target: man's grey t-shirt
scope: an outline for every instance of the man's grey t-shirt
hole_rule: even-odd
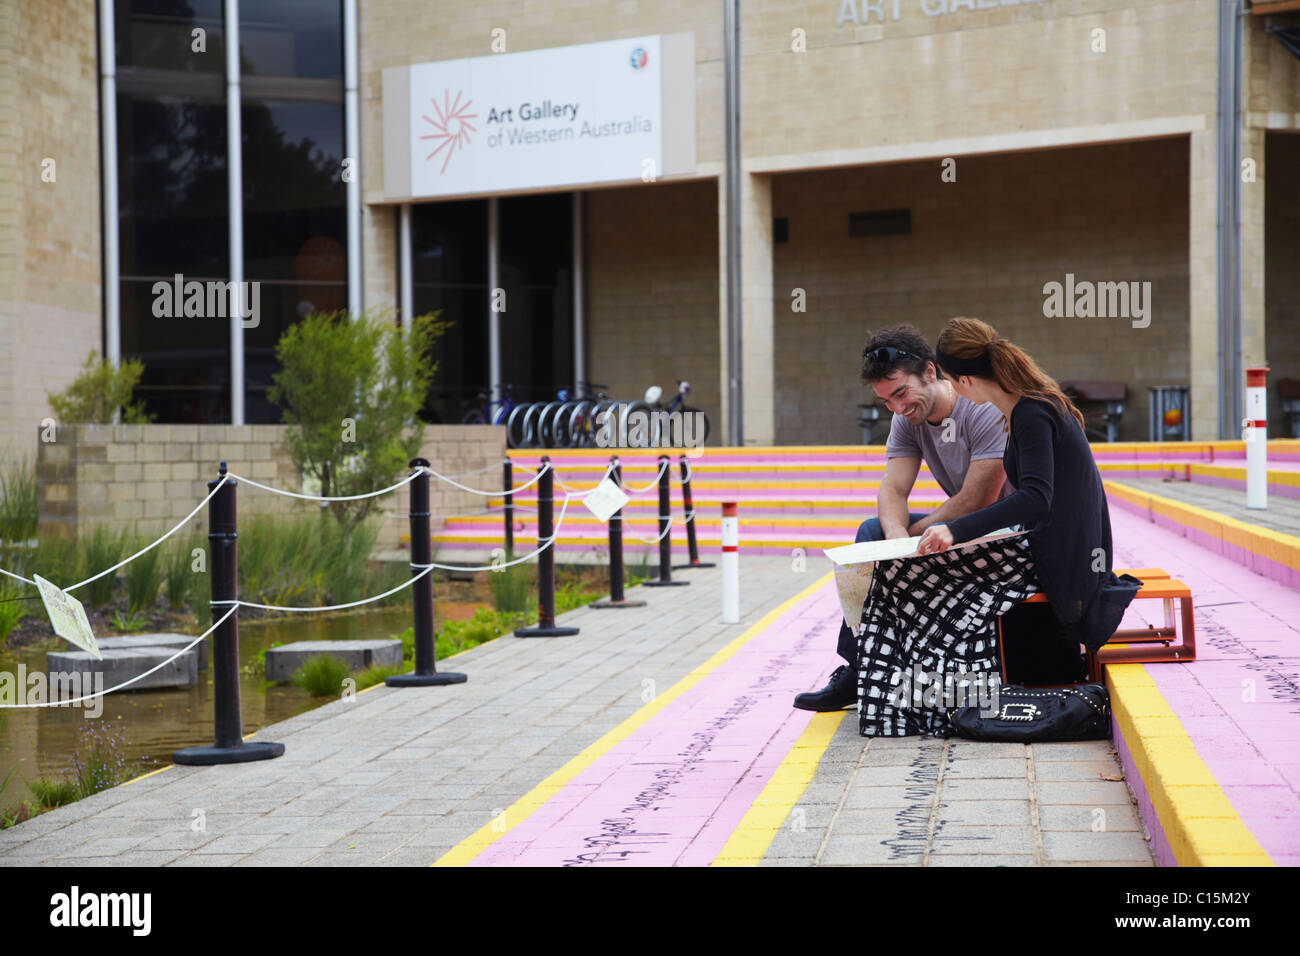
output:
[[[952,498],[962,487],[971,461],[1003,458],[1007,437],[1003,429],[1003,415],[993,403],[975,404],[959,394],[951,414],[952,423],[948,441],[944,441],[947,420],[935,426],[924,419],[920,426],[914,426],[901,414],[894,414],[886,446],[886,458],[905,457],[921,458],[947,495]],[[1012,493],[1012,487],[1004,480],[998,499]]]

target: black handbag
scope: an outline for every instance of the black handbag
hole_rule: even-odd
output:
[[[998,688],[995,713],[976,706],[948,709],[948,718],[956,735],[967,739],[1026,743],[1109,739],[1111,731],[1109,696],[1104,686],[1095,682],[1070,687],[1052,688],[1033,688],[1009,685]]]

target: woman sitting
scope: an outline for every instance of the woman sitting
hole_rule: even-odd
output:
[[[937,363],[959,394],[978,404],[991,402],[1002,412],[1009,434],[1003,461],[1008,480],[1017,490],[1000,501],[952,521],[930,525],[919,540],[920,557],[878,562],[863,614],[859,684],[860,731],[864,736],[947,735],[950,731],[943,703],[977,704],[962,688],[997,686],[999,669],[995,618],[1041,589],[1072,641],[1094,650],[1112,635],[1139,584],[1132,578],[1122,581],[1113,575],[1109,511],[1101,479],[1084,432],[1082,414],[1024,350],[999,337],[990,325],[972,318],[954,318],[946,324],[936,346]],[[953,547],[996,530],[1020,525],[1030,533],[965,548]],[[957,681],[948,701],[923,698],[916,685],[921,674],[932,687]]]

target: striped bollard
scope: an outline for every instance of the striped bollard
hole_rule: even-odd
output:
[[[738,541],[738,527],[737,506],[736,502],[722,502],[721,534],[722,612],[722,624],[740,624],[739,597]]]
[[[1246,369],[1246,417],[1243,423],[1246,452],[1247,488],[1247,509],[1266,509],[1268,488],[1267,479],[1267,431],[1266,386],[1267,367],[1251,367]]]

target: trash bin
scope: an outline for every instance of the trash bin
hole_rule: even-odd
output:
[[[875,404],[858,404],[859,414],[857,423],[862,432],[862,444],[867,445],[872,444],[872,436],[875,426],[879,423],[881,408]]]
[[[1156,386],[1150,388],[1150,418],[1149,441],[1190,441],[1190,407],[1189,386]]]

